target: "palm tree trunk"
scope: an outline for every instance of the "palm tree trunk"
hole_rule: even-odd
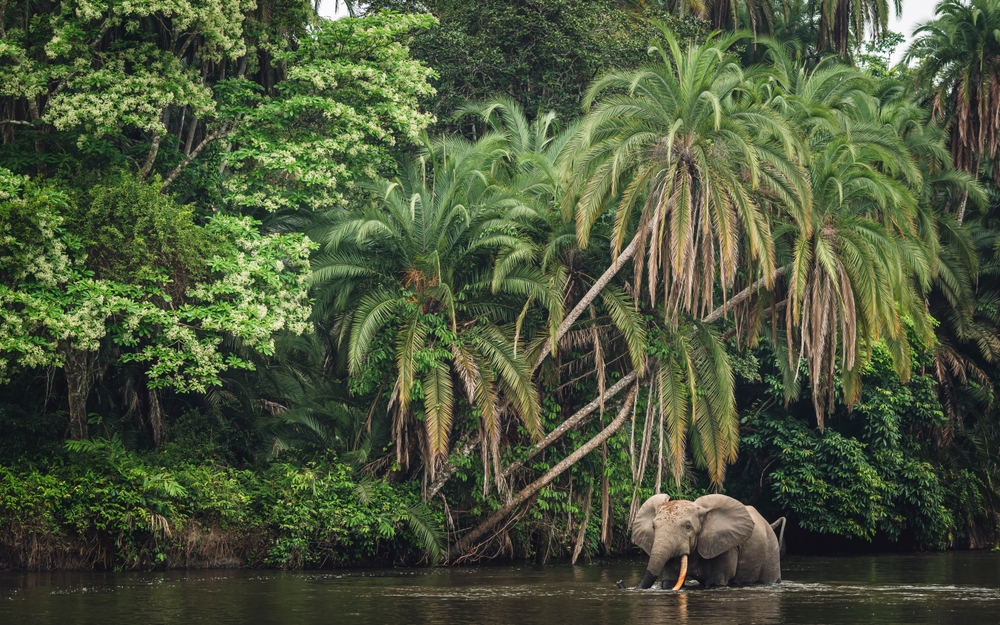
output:
[[[591,503],[592,497],[593,485],[591,482],[588,487],[584,500],[582,513],[583,521],[580,525],[576,538],[571,560],[571,565],[575,565],[583,548],[586,535],[586,531],[588,526],[591,514]]]
[[[612,264],[592,286],[584,296],[563,320],[556,333],[555,339],[556,343],[565,335],[573,324],[593,302],[614,277],[626,262],[634,256],[639,247],[642,232],[636,234],[631,242],[619,255]],[[538,358],[532,369],[532,374],[539,367],[546,357],[552,353],[553,341],[551,337],[546,341]]]
[[[513,497],[509,503],[502,507],[464,536],[452,547],[449,557],[453,562],[464,554],[466,550],[480,539],[516,508],[535,495],[557,477],[570,468],[613,435],[624,423],[630,412],[632,403],[636,398],[637,386],[633,387],[617,416],[604,430],[553,467],[544,475],[530,484]]]
[[[437,472],[437,476],[427,489],[424,499],[425,503],[438,494],[450,477],[456,472],[458,465],[450,463],[450,458],[444,462],[444,463]],[[460,455],[464,458],[470,456],[481,441],[478,434],[473,438],[461,441],[455,446],[459,448]]]
[[[568,418],[553,430],[543,439],[530,448],[525,457],[510,464],[502,473],[502,477],[506,478],[532,458],[553,443],[565,433],[580,423],[600,406],[601,398],[595,399]],[[638,375],[633,370],[620,380],[607,391],[604,396],[605,401],[611,399],[635,380]]]

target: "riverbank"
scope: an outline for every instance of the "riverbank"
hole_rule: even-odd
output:
[[[356,470],[332,456],[324,460],[271,462],[248,468],[229,467],[222,459],[204,457],[176,444],[145,454],[129,451],[116,438],[78,443],[35,459],[0,462],[0,569],[32,571],[85,570],[109,571],[183,569],[258,568],[299,569],[428,565],[435,554],[426,548],[428,536],[443,540],[433,529],[445,526],[444,515],[421,504],[417,483],[365,478]],[[809,549],[803,550],[803,532],[789,534],[794,553],[823,553],[822,544],[830,544],[826,552],[864,552],[864,544],[809,532]],[[903,543],[865,542],[868,551],[905,549]]]
[[[155,568],[220,568],[243,567],[306,568],[328,566],[388,566],[428,562],[419,531],[440,523],[408,488],[381,480],[361,480],[348,466],[333,459],[296,464],[275,461],[260,468],[246,469],[188,460],[172,461],[169,451],[145,456],[127,451],[117,440],[97,441],[40,460],[0,463],[0,568],[28,570],[147,570]]]
[[[34,446],[19,441],[17,447],[33,449],[29,455],[0,454],[0,569],[36,571],[77,570],[145,570],[227,568],[317,569],[322,568],[415,566],[432,564],[455,538],[500,505],[494,493],[484,497],[476,465],[469,460],[446,488],[447,508],[439,497],[425,506],[421,498],[419,477],[393,481],[385,466],[380,477],[369,476],[360,457],[341,458],[327,451],[283,451],[277,459],[235,454],[235,435],[222,436],[209,419],[198,417],[172,428],[166,443],[156,449],[132,450],[116,436]],[[599,482],[591,491],[563,483],[542,491],[530,509],[519,513],[477,554],[485,560],[546,563],[568,559],[581,539],[580,561],[595,559],[600,555],[637,553],[628,538],[629,488],[627,458],[620,449],[609,480],[610,545],[606,543]],[[892,521],[870,537],[838,534],[811,517],[805,519],[760,498],[752,502],[744,473],[732,475],[730,495],[757,506],[768,520],[784,515],[791,521],[785,537],[791,554],[863,553],[993,546],[996,537],[954,527],[942,540],[926,541],[916,532],[923,507],[906,504],[909,499],[897,497]],[[797,491],[796,503],[809,502],[814,490]],[[678,495],[688,499],[703,494],[689,489]],[[537,473],[547,468],[543,462],[531,468]]]

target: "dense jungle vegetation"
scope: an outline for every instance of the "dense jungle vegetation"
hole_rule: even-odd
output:
[[[707,0],[703,2],[604,0],[391,0],[342,4],[352,17],[330,21],[304,0],[0,0],[0,568],[127,568],[165,566],[331,567],[628,554],[630,516],[655,491],[686,498],[721,491],[754,505],[767,517],[789,516],[791,547],[985,548],[1000,542],[1000,160],[1000,0],[942,0],[895,65],[889,59],[904,38],[887,27],[901,0]]]

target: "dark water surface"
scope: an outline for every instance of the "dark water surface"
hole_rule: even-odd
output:
[[[681,592],[618,590],[613,583],[620,578],[633,587],[640,580],[645,561],[613,561],[579,565],[482,567],[318,572],[237,571],[176,571],[149,573],[0,573],[0,624],[184,625],[202,623],[240,623],[298,625],[354,623],[363,624],[453,624],[463,623],[543,625],[609,625],[675,623],[1000,623],[1000,554],[985,552],[837,557],[791,557],[783,561],[783,584],[767,587],[704,589],[691,585]]]

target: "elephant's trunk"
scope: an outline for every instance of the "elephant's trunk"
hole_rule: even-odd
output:
[[[689,552],[688,545],[678,543],[675,538],[665,532],[658,532],[650,552],[650,557],[645,576],[640,584],[640,588],[647,588],[651,587],[663,570],[668,561]]]
[[[675,591],[680,589],[683,585],[685,581],[687,572],[688,562],[688,555],[683,555],[681,560],[679,576],[675,585],[673,588]]]
[[[655,582],[658,576],[652,573],[647,570],[643,579],[640,583],[638,587],[641,589],[647,589],[651,587]]]

